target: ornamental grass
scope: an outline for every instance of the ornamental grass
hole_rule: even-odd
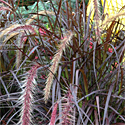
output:
[[[124,0],[114,1],[116,0],[90,0],[86,1],[80,0],[54,0],[56,1],[48,0],[43,0],[37,1],[25,7],[22,0],[18,1],[6,0],[0,0],[0,114],[0,124],[3,125],[77,125],[115,125],[117,124],[124,125],[125,121],[125,93],[125,23],[124,19],[125,13],[124,11],[125,7]],[[20,1],[23,4],[19,5]]]

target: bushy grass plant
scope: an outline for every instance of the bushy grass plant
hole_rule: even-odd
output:
[[[107,0],[104,2],[96,0],[91,1],[67,0],[54,0],[56,1],[49,0],[45,2],[41,0],[33,5],[28,7],[29,10],[17,7],[13,0],[0,0],[1,5],[0,10],[0,24],[1,22],[0,31],[0,99],[0,110],[1,114],[0,125],[7,125],[53,125],[57,124],[61,125],[118,125],[116,124],[124,125],[125,119],[125,94],[124,96],[125,88],[125,23],[123,19],[125,14],[123,1],[120,7],[111,15],[109,8],[108,10],[109,16],[106,16],[106,8],[108,4],[104,4]]]

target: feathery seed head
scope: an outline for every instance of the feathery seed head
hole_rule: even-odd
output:
[[[66,96],[62,101],[62,123],[63,125],[66,124],[64,125],[72,124],[72,120],[73,122],[75,118],[74,119],[73,113],[74,109],[73,111],[74,107],[73,109],[73,102],[74,104],[73,100],[73,96],[70,90],[68,88],[67,94],[66,92]]]
[[[20,26],[22,25],[18,24],[15,24],[13,25],[12,25],[9,27],[5,29],[1,32],[0,37],[1,38],[5,35],[7,35],[11,30]]]
[[[50,125],[55,125],[56,115],[58,104],[57,102],[55,105],[51,116]]]
[[[99,45],[100,43],[101,31],[100,33],[101,30],[99,26],[99,25],[101,22],[101,17],[99,9],[100,9],[99,6],[99,1],[97,0],[93,0],[94,7],[95,11],[95,21],[96,29],[95,27],[96,32],[95,30],[96,34],[96,35]]]
[[[26,80],[24,80],[23,91],[22,90],[22,95],[19,100],[22,104],[22,110],[20,116],[21,114],[21,117],[19,123],[21,123],[21,125],[30,125],[32,121],[31,122],[32,114],[31,116],[32,110],[33,95],[34,91],[35,87],[34,87],[36,83],[36,80],[35,79],[37,75],[37,68],[40,66],[36,65],[35,66],[31,66],[33,67],[29,70],[27,77],[26,75]]]
[[[10,31],[9,33],[19,30],[19,31],[22,30],[26,30],[27,31],[28,30],[34,33],[37,33],[35,31],[35,27],[34,29],[31,25],[24,25],[17,27]]]
[[[66,46],[70,43],[69,42],[71,39],[73,35],[73,33],[69,31],[68,30],[66,37],[65,35],[64,39],[62,39],[60,44],[59,47],[59,48],[56,53],[53,59],[52,60],[52,64],[50,68],[48,69],[51,71],[48,75],[47,82],[46,80],[46,85],[44,91],[44,98],[46,104],[48,99],[49,98],[51,86],[53,81],[54,75],[56,73],[58,66],[60,60],[62,55],[63,51],[65,51]]]
[[[125,16],[125,12],[123,11],[121,11],[118,13],[110,16],[109,18],[105,19],[106,20],[102,22],[104,23],[100,26],[103,28],[104,27],[117,18],[124,16]]]

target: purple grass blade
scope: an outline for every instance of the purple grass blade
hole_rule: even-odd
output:
[[[114,85],[114,82],[110,87],[107,98],[104,111],[103,121],[102,125],[105,125],[105,121],[107,112],[110,99],[111,95]]]

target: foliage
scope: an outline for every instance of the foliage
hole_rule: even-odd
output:
[[[124,11],[120,11],[110,17],[102,19],[103,15],[98,8],[99,2],[96,0],[93,1],[93,11],[87,11],[89,10],[89,4],[91,1],[87,4],[80,2],[77,0],[70,1],[66,0],[59,0],[44,2],[40,1],[37,5],[37,2],[30,6],[29,5],[27,11],[22,7],[18,8],[11,0],[6,1],[0,0],[2,6],[0,7],[1,13],[0,52],[0,76],[1,90],[0,94],[1,114],[0,124],[6,125],[17,124],[28,125],[32,124],[37,125],[48,125],[61,124],[66,125],[71,124],[82,125],[107,125],[111,124],[111,125],[119,123],[124,124],[125,120],[124,112],[125,96],[124,98],[125,84],[125,59],[124,55],[125,49],[125,26],[124,21],[120,17],[125,15]],[[102,9],[105,10],[102,3]],[[124,5],[120,8],[124,9]],[[97,12],[93,15],[93,12]]]

